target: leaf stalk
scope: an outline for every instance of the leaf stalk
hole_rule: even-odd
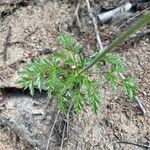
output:
[[[145,15],[137,21],[130,27],[127,30],[120,34],[121,35],[114,40],[114,41],[105,48],[99,51],[97,55],[96,53],[96,55],[91,61],[91,63],[90,63],[81,70],[80,69],[79,74],[81,74],[85,72],[94,65],[100,60],[108,53],[116,48],[126,40],[130,35],[134,34],[134,33],[145,25],[149,23],[150,21],[150,13],[145,13],[147,14],[143,14]]]

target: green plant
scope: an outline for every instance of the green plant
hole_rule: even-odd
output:
[[[82,55],[81,48],[80,44],[74,42],[71,37],[67,35],[62,33],[60,36],[60,40],[64,50],[57,53],[54,53],[47,58],[43,59],[36,60],[27,65],[24,70],[19,72],[23,77],[17,81],[21,85],[26,88],[24,89],[29,88],[32,96],[34,95],[34,87],[38,88],[41,93],[42,88],[43,89],[47,90],[48,96],[51,97],[52,95],[56,98],[58,105],[59,109],[66,114],[68,110],[70,104],[72,104],[75,112],[79,113],[83,108],[84,104],[89,104],[91,107],[93,112],[96,113],[101,100],[101,95],[99,91],[100,85],[98,81],[92,77],[90,72],[87,70],[101,60],[105,62],[110,65],[110,69],[103,74],[114,90],[117,90],[118,84],[123,85],[125,92],[133,101],[137,93],[135,81],[129,77],[125,78],[120,78],[119,74],[126,71],[126,67],[125,63],[118,55],[113,53],[108,53],[115,48],[120,44],[133,33],[137,30],[142,27],[149,22],[150,18],[150,14],[146,14],[143,18],[138,21],[131,27],[124,32],[115,40],[109,45],[101,51],[96,54],[92,60],[88,60]]]
[[[47,58],[46,59],[42,59],[36,60],[26,66],[24,70],[19,72],[22,76],[22,78],[18,81],[23,87],[28,88],[30,89],[30,93],[33,97],[34,93],[34,87],[38,88],[41,93],[42,88],[43,89],[47,90],[48,96],[51,97],[52,93],[57,98],[59,109],[65,113],[66,114],[69,103],[72,101],[74,108],[75,112],[79,112],[81,111],[83,106],[86,102],[87,97],[89,97],[89,100],[90,105],[91,103],[92,109],[95,113],[98,108],[99,98],[99,93],[97,90],[98,88],[95,83],[95,80],[90,80],[87,74],[78,74],[79,71],[84,67],[86,63],[86,59],[82,56],[80,45],[74,43],[71,37],[62,33],[60,36],[60,40],[63,46],[64,51],[62,51],[58,53],[54,53]]]

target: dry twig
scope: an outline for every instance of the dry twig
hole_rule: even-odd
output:
[[[8,45],[10,39],[11,33],[11,27],[9,26],[8,32],[6,36],[6,38],[4,44],[4,48],[2,54],[3,52],[3,59],[5,63],[7,59],[7,51],[8,47],[9,43]]]
[[[30,36],[31,36],[39,30],[38,26],[37,28],[36,26],[35,30],[31,31],[29,34],[24,37],[25,42]]]
[[[136,96],[135,99],[137,103],[143,114],[144,116],[146,113],[146,111],[140,99]]]
[[[120,141],[115,143],[122,144],[127,144],[134,145],[140,147],[149,149],[150,147],[149,145],[141,144],[139,144],[134,142],[124,141]]]
[[[64,125],[62,137],[60,150],[63,150],[63,147],[65,135],[66,129],[66,125]]]
[[[119,27],[118,26],[118,30],[119,30],[123,27],[128,23],[137,17],[141,15],[145,12],[150,9],[150,7],[149,7],[145,9],[134,16],[130,18],[123,24]]]
[[[100,49],[103,49],[103,47],[100,36],[98,27],[97,22],[97,20],[93,14],[92,9],[91,9],[89,0],[86,0],[88,11],[89,15],[92,20],[94,27],[96,35],[96,38]]]
[[[50,149],[49,148],[49,145],[51,140],[52,134],[54,130],[54,128],[56,124],[60,111],[61,110],[58,110],[53,124],[51,129],[50,132],[48,140],[46,147],[46,150]]]
[[[78,1],[74,15],[74,17],[76,17],[79,27],[81,28],[81,22],[80,24],[79,14],[78,16],[79,12],[80,4],[81,0],[78,0]]]
[[[64,120],[66,123],[66,125],[64,125],[62,137],[61,144],[61,150],[63,149],[64,140],[65,140],[65,132],[67,132],[67,137],[66,138],[68,138],[69,132],[69,121],[71,109],[73,105],[74,104],[70,103],[69,108],[67,113],[66,120]]]
[[[69,121],[71,109],[73,105],[72,102],[69,107],[66,119],[68,120],[66,120],[67,124],[67,136],[68,138],[69,128]]]

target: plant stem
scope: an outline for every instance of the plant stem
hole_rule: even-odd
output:
[[[130,27],[125,31],[117,38],[110,44],[105,48],[99,51],[97,55],[96,53],[96,55],[91,61],[91,63],[90,63],[81,70],[80,69],[79,74],[81,74],[85,72],[91,67],[94,65],[106,55],[106,54],[114,49],[124,42],[130,35],[135,33],[138,30],[148,23],[150,22],[150,13],[146,13],[142,18],[137,21]]]

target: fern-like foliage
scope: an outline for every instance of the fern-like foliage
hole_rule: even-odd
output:
[[[78,74],[79,70],[85,66],[86,60],[83,56],[81,52],[81,48],[80,44],[74,42],[71,37],[63,33],[60,36],[60,42],[62,43],[63,47],[63,51],[56,53],[51,54],[48,58],[36,60],[25,66],[24,70],[20,71],[19,73],[22,77],[18,81],[18,83],[22,85],[25,89],[29,87],[30,93],[33,97],[34,93],[34,88],[38,88],[41,93],[41,89],[47,90],[47,93],[50,98],[52,95],[57,99],[57,103],[59,108],[62,112],[67,113],[68,108],[70,103],[72,102],[75,112],[79,113],[83,108],[83,107],[88,101],[89,99],[89,103],[92,107],[92,110],[96,113],[98,109],[99,102],[100,100],[98,96],[99,95],[97,89],[94,88],[94,84],[93,80],[88,79],[88,75],[86,74]],[[82,87],[86,87],[85,90],[80,90],[84,88]]]
[[[117,87],[120,86],[117,84],[121,82],[126,95],[132,100],[136,100],[135,99],[137,93],[137,90],[136,83],[134,79],[130,77],[126,77],[126,78],[121,76],[121,77],[120,79],[120,74],[125,73],[125,72],[127,69],[126,63],[123,61],[119,55],[114,53],[115,54],[109,53],[108,55],[107,53],[103,59],[107,64],[111,65],[111,69],[106,73],[105,72],[105,76],[108,82],[112,88],[113,90],[117,91]]]
[[[137,95],[137,90],[136,83],[134,79],[130,77],[126,77],[128,78],[123,79],[123,86],[126,94],[128,95],[130,99],[134,101],[135,99],[136,93]]]
[[[91,107],[92,111],[96,114],[101,101],[101,95],[99,91],[100,87],[100,84],[97,84],[97,80],[89,78],[91,73],[87,72],[80,74],[79,71],[84,68],[87,64],[86,58],[84,58],[81,52],[81,48],[80,44],[74,42],[72,38],[66,34],[62,33],[60,36],[60,41],[63,46],[63,51],[56,53],[51,54],[48,58],[36,60],[25,66],[24,70],[20,71],[19,73],[22,77],[17,82],[22,85],[25,89],[29,87],[30,93],[33,97],[34,93],[34,88],[38,88],[41,93],[42,89],[46,90],[49,97],[54,96],[57,101],[58,107],[62,112],[66,114],[68,110],[69,104],[72,103],[73,105],[74,111],[78,113],[83,110],[84,105],[89,104]],[[116,54],[107,54],[103,59],[107,64],[111,65],[111,69],[104,74],[106,78],[114,90],[116,90],[118,86],[118,73],[122,73],[126,70],[126,66],[123,60]],[[131,79],[127,78],[122,81],[125,92],[132,100],[136,93],[135,83],[133,84]]]

